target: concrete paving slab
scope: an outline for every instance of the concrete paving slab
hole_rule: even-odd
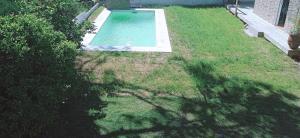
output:
[[[278,27],[271,24],[261,18],[257,15],[253,13],[253,5],[249,5],[245,4],[246,5],[240,5],[238,12],[238,18],[239,18],[248,25],[248,32],[254,32],[263,33],[263,35],[265,38],[266,39],[272,43],[277,47],[287,54],[291,50],[287,42],[288,40],[289,34],[285,32]],[[227,9],[234,14],[235,12],[235,5],[227,5]]]

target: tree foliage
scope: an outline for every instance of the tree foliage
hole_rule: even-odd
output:
[[[1,110],[0,131],[3,133],[2,136],[7,135],[13,135],[17,137],[29,136],[30,137],[38,135],[44,127],[52,123],[52,121],[56,118],[59,105],[69,96],[73,94],[68,91],[68,86],[71,85],[71,82],[75,73],[74,66],[74,61],[76,54],[76,44],[67,40],[65,36],[60,32],[55,31],[52,26],[45,20],[32,15],[19,15],[15,16],[10,16],[0,17],[0,46],[0,70],[1,80],[0,87]]]
[[[15,0],[1,0],[0,3],[1,6],[0,11],[0,16],[6,15],[16,12],[18,10],[18,6]]]
[[[63,32],[68,39],[69,40],[71,40],[75,42],[79,42],[81,39],[82,34],[81,34],[80,30],[80,26],[77,26],[73,21],[76,16],[79,12],[80,8],[80,3],[74,0],[51,0],[47,1],[41,0],[23,0],[19,2],[21,6],[21,12],[27,14],[25,13],[30,13],[34,14],[39,17],[44,18],[50,22],[54,27],[55,30]]]
[[[82,25],[76,25],[74,21],[75,18],[85,6],[86,7],[93,5],[93,1],[91,0],[79,0],[81,1],[75,0],[3,0],[6,2],[1,2],[4,6],[2,7],[4,7],[2,11],[0,9],[0,15],[7,15],[11,14],[15,15],[20,14],[33,14],[37,16],[38,17],[46,19],[49,22],[53,25],[55,30],[64,33],[68,40],[75,42],[79,45],[81,40],[81,38],[84,33],[83,31],[82,33]]]
[[[78,13],[82,10],[82,4],[90,0],[85,1],[71,0],[0,0],[0,19],[0,101],[0,137],[38,137],[46,133],[47,129],[52,126],[60,126],[57,123],[67,119],[60,119],[67,117],[62,117],[61,109],[63,108],[74,99],[78,98],[83,93],[89,92],[89,83],[84,75],[80,74],[75,68],[75,59],[77,55],[77,49],[80,45],[81,37],[85,30],[83,25],[76,25],[74,19]],[[60,124],[71,124],[64,122]]]

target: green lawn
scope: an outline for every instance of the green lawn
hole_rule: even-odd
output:
[[[299,105],[300,87],[300,68],[293,61],[274,46],[262,38],[251,38],[244,34],[242,23],[223,8],[194,8],[171,6],[165,8],[167,20],[173,51],[172,53],[140,53],[118,52],[84,52],[78,59],[78,66],[81,70],[94,73],[96,89],[102,94],[102,100],[106,101],[107,105],[104,110],[107,115],[103,118],[94,118],[96,127],[102,136],[113,137],[213,137],[221,136],[230,137],[300,137],[300,109]],[[96,111],[90,110],[91,114]]]

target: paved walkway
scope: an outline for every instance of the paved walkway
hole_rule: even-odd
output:
[[[285,53],[288,54],[288,52],[290,49],[287,42],[289,36],[288,33],[285,32],[279,28],[269,23],[253,13],[253,4],[249,3],[244,3],[246,4],[241,4],[238,11],[238,16],[241,20],[247,24],[247,25],[246,29],[248,29],[247,31],[254,35],[255,36],[259,36],[257,35],[263,34],[264,37],[280,49]],[[235,5],[227,5],[227,9],[233,13],[235,13]]]
[[[80,14],[76,16],[75,21],[77,24],[81,24],[82,23],[86,20],[87,20],[90,15],[98,8],[100,4],[98,3],[96,3],[89,11],[85,11],[80,13]]]

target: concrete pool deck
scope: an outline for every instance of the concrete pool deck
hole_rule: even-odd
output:
[[[262,36],[273,44],[285,53],[288,54],[291,50],[288,45],[288,39],[289,35],[278,27],[275,26],[269,23],[258,16],[254,13],[253,12],[253,5],[246,3],[241,3],[238,12],[238,18],[240,19],[247,24],[246,31],[247,34],[255,36]],[[235,12],[235,5],[227,5],[227,9],[234,14]]]
[[[171,44],[170,42],[167,25],[165,17],[165,14],[163,9],[151,9],[139,8],[137,9],[133,9],[131,10],[144,11],[154,11],[155,13],[156,36],[156,46],[152,47],[140,46],[125,46],[127,45],[121,46],[100,46],[94,47],[96,46],[91,46],[90,43],[96,35],[98,31],[100,31],[101,28],[111,13],[111,11],[107,9],[104,9],[94,22],[95,30],[92,32],[87,33],[83,38],[82,45],[83,45],[83,49],[89,51],[128,51],[149,52],[172,52]]]

